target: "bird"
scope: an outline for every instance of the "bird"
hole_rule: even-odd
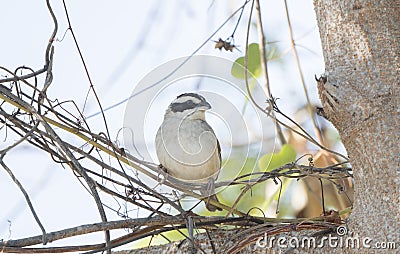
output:
[[[213,183],[217,179],[219,171],[221,167],[221,150],[219,142],[212,128],[205,120],[205,112],[211,108],[211,106],[204,97],[196,93],[185,93],[180,95],[170,103],[165,112],[163,121],[158,130],[155,138],[156,152],[161,167],[170,175],[180,180],[198,183],[207,183],[205,188],[199,189],[208,210],[213,212],[217,210],[221,211],[222,209],[211,204],[209,200],[219,201],[214,192]]]

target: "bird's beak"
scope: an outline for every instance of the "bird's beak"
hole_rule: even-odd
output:
[[[211,105],[207,102],[202,102],[200,105],[199,109],[202,110],[207,110],[211,109]]]

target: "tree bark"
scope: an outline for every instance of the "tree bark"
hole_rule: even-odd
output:
[[[399,1],[372,0],[368,1],[356,0],[343,0],[339,1],[321,0],[314,0],[315,11],[317,16],[325,62],[327,82],[319,84],[319,90],[325,113],[337,129],[347,150],[354,173],[355,196],[354,208],[350,218],[349,228],[353,236],[368,237],[373,241],[395,241],[398,245],[400,233],[399,179],[400,171],[399,132],[400,126],[399,114],[400,110],[399,106],[400,32],[400,12]]]

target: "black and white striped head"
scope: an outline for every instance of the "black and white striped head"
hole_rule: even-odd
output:
[[[211,105],[206,101],[204,97],[198,94],[194,93],[185,93],[178,96],[169,106],[166,112],[165,117],[170,116],[182,118],[186,118],[188,117],[192,119],[204,119],[205,111],[211,108]]]

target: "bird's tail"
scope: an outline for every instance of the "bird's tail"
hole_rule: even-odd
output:
[[[215,206],[210,203],[211,200],[217,202],[219,202],[217,196],[214,194],[206,198],[205,202],[204,200],[207,210],[208,210],[212,212],[215,212],[216,210],[221,211],[223,210],[219,207]]]
[[[208,180],[208,181],[207,185],[205,189],[201,189],[200,192],[201,194],[204,198],[205,205],[207,209],[208,210],[212,212],[218,211],[222,211],[222,209],[210,203],[210,201],[213,201],[219,203],[219,201],[215,193],[215,188],[214,183],[215,179],[211,177]]]

